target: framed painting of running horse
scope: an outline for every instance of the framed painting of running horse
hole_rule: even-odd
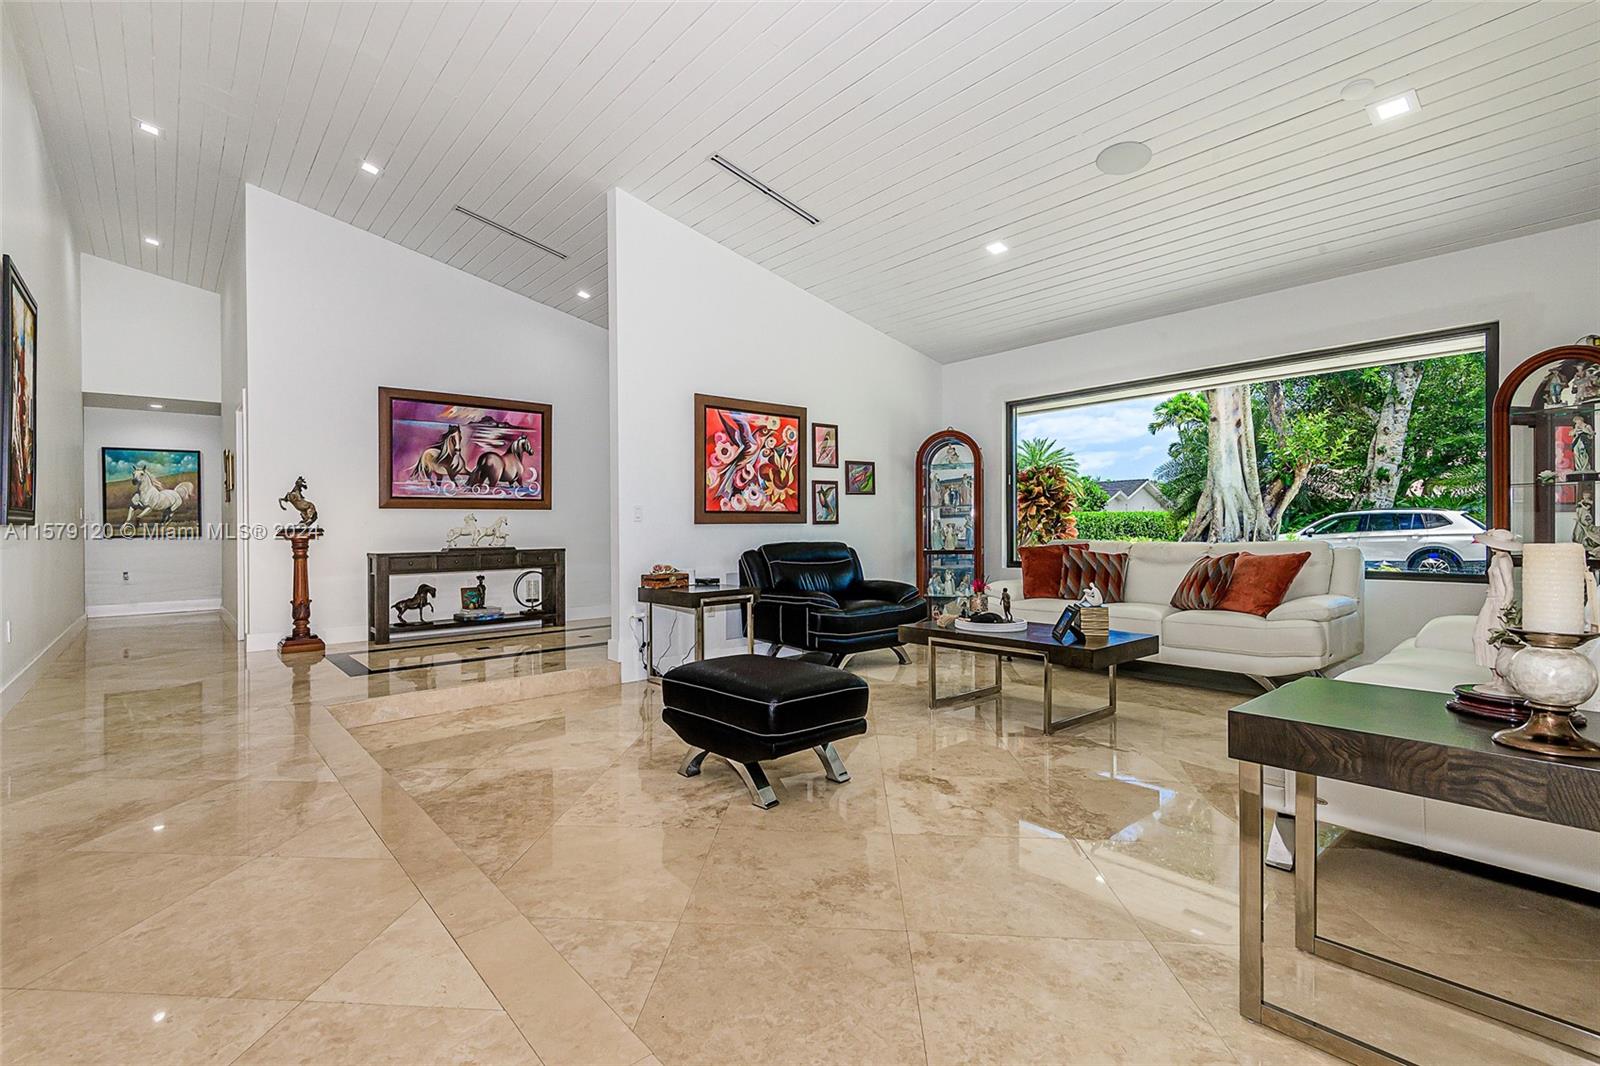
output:
[[[804,408],[696,394],[694,429],[695,469],[695,523],[804,523],[807,519],[805,456],[807,413]]]
[[[551,508],[550,461],[551,406],[547,404],[445,393],[379,388],[379,506],[385,508],[500,508],[545,509]]]
[[[201,455],[200,451],[102,447],[101,451],[103,524],[105,537],[181,538],[201,536]]]
[[[36,516],[37,476],[37,427],[38,307],[10,256],[6,255],[0,268],[0,322],[3,326],[4,350],[0,360],[0,398],[3,402],[3,423],[0,428],[0,522],[11,524],[33,524]]]

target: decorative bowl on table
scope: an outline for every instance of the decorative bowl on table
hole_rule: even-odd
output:
[[[954,623],[955,628],[962,631],[977,633],[988,633],[992,634],[1025,632],[1028,624],[1025,620],[989,622],[982,622],[969,619],[957,619]]]

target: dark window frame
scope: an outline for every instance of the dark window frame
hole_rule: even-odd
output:
[[[1005,411],[1007,452],[1004,478],[1007,566],[1018,569],[1021,564],[1017,550],[1015,505],[1016,415],[1020,407],[1060,401],[1092,402],[1092,397],[1112,391],[1148,387],[1150,392],[1181,391],[1185,382],[1199,376],[1226,373],[1265,371],[1312,359],[1336,357],[1365,350],[1436,340],[1465,333],[1484,334],[1485,378],[1485,463],[1486,485],[1493,485],[1493,456],[1489,446],[1493,398],[1500,382],[1499,355],[1500,324],[1497,320],[1267,358],[1199,368],[1124,382],[1006,401]],[[1401,571],[1366,571],[1367,579],[1486,583],[1486,574],[1430,574]],[[1492,495],[1486,500],[1486,524],[1489,529],[1497,526]],[[1271,380],[1273,375],[1267,372],[1262,379]]]

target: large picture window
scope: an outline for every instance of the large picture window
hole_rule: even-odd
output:
[[[1488,520],[1488,401],[1498,376],[1495,326],[1490,325],[1314,353],[1009,404],[1011,509],[1008,518],[1012,566],[1019,546],[1063,539],[1253,541],[1299,537],[1361,547],[1372,574],[1464,576],[1484,572],[1485,551],[1472,540]]]

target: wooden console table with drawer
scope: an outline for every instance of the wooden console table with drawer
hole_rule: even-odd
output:
[[[394,630],[405,634],[455,632],[482,629],[503,632],[520,625],[548,627],[565,625],[565,548],[526,549],[505,547],[501,548],[469,548],[422,552],[369,553],[367,557],[369,642],[380,645],[389,644]],[[429,575],[449,573],[479,573],[509,570],[538,570],[541,574],[541,602],[537,608],[509,610],[505,618],[492,623],[455,622],[452,617],[455,610],[446,594],[454,591],[440,587],[438,611],[444,618],[426,623],[398,625],[392,619],[390,577],[416,577],[420,583]]]

